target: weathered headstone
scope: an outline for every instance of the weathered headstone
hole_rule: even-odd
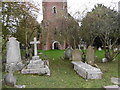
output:
[[[100,51],[102,51],[102,48],[100,47],[97,49]]]
[[[120,85],[120,78],[118,78],[112,77],[111,80],[111,82],[115,84]]]
[[[5,75],[4,80],[3,82],[7,85],[12,87],[19,88],[25,88],[25,85],[16,85],[16,81],[17,81],[15,76],[13,75],[14,71],[14,67],[13,69],[14,65],[14,63],[11,63],[11,67],[9,69],[9,73]]]
[[[24,66],[22,63],[21,58],[20,49],[19,42],[15,39],[17,38],[12,37],[8,39],[10,40],[7,42],[7,52],[6,65],[6,70],[7,72],[9,68],[11,63],[15,64],[14,65],[14,69],[17,70],[21,70]]]
[[[7,42],[7,61],[8,65],[10,63],[16,63],[21,62],[21,56],[20,51],[19,42],[15,39],[17,38],[12,37],[8,39],[10,40]]]
[[[72,61],[81,61],[82,59],[82,55],[80,51],[81,50],[76,49],[72,51]]]
[[[79,43],[78,48],[80,51],[81,49],[81,45]]]
[[[11,66],[8,74],[6,74],[6,77],[5,75],[4,80],[5,84],[13,87],[16,85],[16,77],[13,76],[13,72],[11,68]]]
[[[95,57],[95,51],[93,47],[91,46],[89,46],[86,53],[86,59],[88,64],[93,65],[94,65]]]
[[[86,50],[86,45],[84,45],[83,49]]]
[[[96,68],[86,63],[84,63],[80,61],[78,62],[79,61],[75,62],[77,61],[72,61],[72,64],[74,64],[74,70],[81,76],[86,79],[101,79],[102,77],[102,73],[100,69],[98,68]]]
[[[112,51],[116,52],[120,49],[116,48]]]
[[[65,51],[65,59],[69,59],[69,61],[72,57],[72,50],[73,52],[72,48],[68,47]]]
[[[49,62],[47,61],[42,61],[37,54],[37,44],[41,43],[38,41],[37,40],[35,37],[33,42],[30,43],[33,44],[34,44],[34,57],[33,55],[32,60],[30,60],[29,64],[20,72],[23,74],[36,74],[41,75],[45,74],[49,76],[50,76]]]
[[[103,58],[102,61],[102,63],[108,62],[107,58]]]

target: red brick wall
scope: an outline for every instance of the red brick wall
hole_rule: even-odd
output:
[[[44,37],[45,39],[46,44],[43,49],[48,50],[52,49],[52,44],[54,40],[55,42],[54,34],[56,27],[58,31],[61,27],[61,23],[62,25],[61,19],[62,17],[67,15],[68,14],[67,11],[67,2],[44,2],[42,3],[43,7],[43,17],[44,29],[47,29],[46,35],[48,36]],[[56,8],[57,13],[53,13],[53,7],[57,7]],[[65,45],[60,45],[63,46]]]

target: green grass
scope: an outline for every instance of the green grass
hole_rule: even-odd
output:
[[[50,64],[51,75],[50,77],[46,76],[30,75],[23,75],[19,73],[20,72],[15,73],[15,77],[16,76],[18,81],[17,82],[18,85],[26,85],[26,88],[102,88],[104,86],[108,85],[112,85],[111,80],[110,82],[111,77],[118,77],[118,62],[117,60],[113,62],[105,63],[101,63],[101,61],[100,61],[104,56],[104,51],[97,51],[96,54],[98,57],[96,63],[101,69],[103,73],[102,79],[98,80],[86,80],[81,77],[74,71],[73,66],[69,60],[63,60],[62,58],[64,54],[64,51],[62,50],[55,50],[45,51],[39,50],[39,52],[41,52],[48,57]],[[9,87],[7,86],[3,86],[3,88]]]

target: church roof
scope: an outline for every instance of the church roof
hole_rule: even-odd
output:
[[[67,2],[67,0],[42,0],[42,2]]]

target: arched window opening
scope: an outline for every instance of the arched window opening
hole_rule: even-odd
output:
[[[56,7],[53,7],[53,13],[56,14],[57,12],[57,11]]]

